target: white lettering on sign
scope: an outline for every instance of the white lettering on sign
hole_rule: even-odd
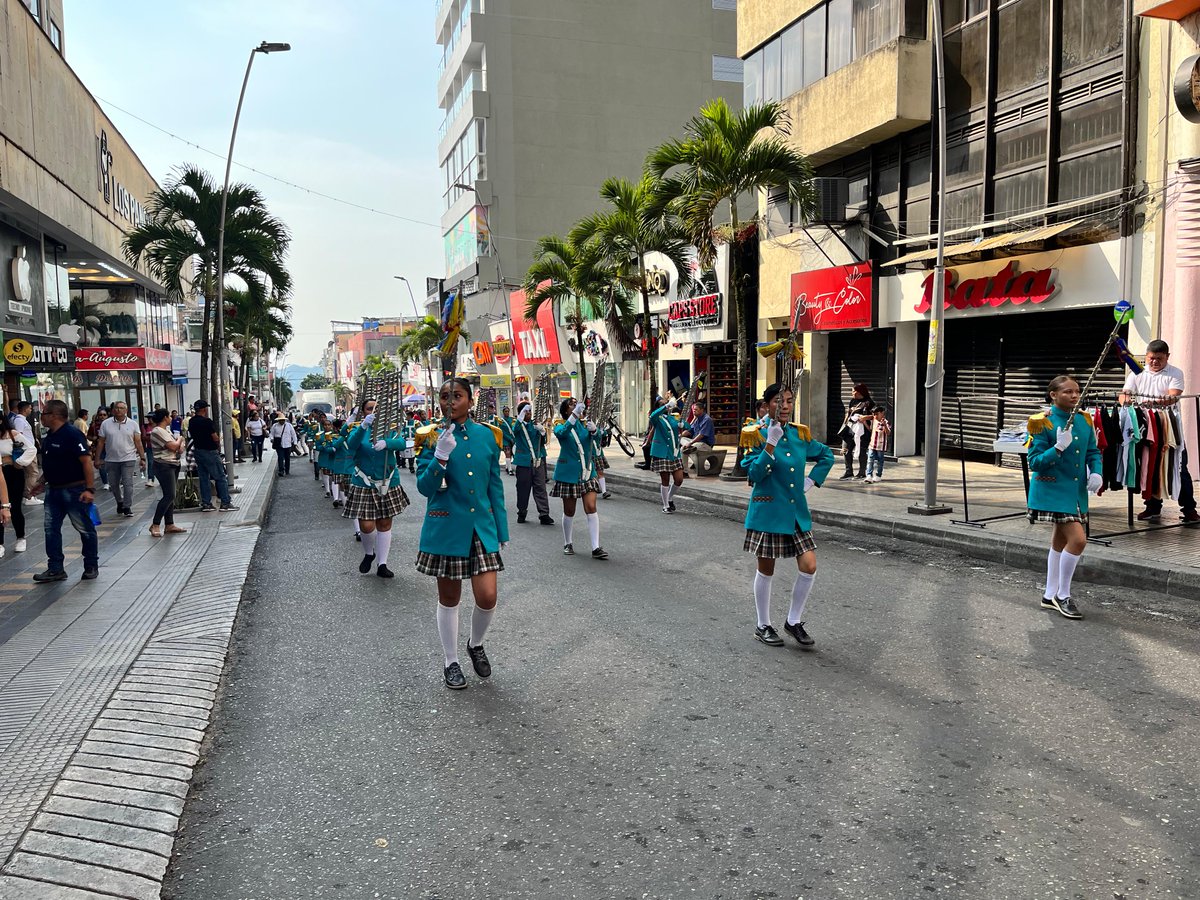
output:
[[[97,139],[97,163],[98,185],[105,204],[109,204],[117,214],[136,226],[143,226],[148,220],[144,207],[112,174],[113,156],[110,150],[106,131],[102,130]]]
[[[539,328],[533,328],[519,333],[518,336],[521,341],[524,354],[528,359],[549,359],[550,353],[544,331]]]
[[[721,294],[710,294],[702,296],[673,301],[669,304],[669,322],[671,328],[682,329],[718,326],[721,320]]]

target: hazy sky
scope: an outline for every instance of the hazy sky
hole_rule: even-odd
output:
[[[413,315],[407,289],[393,275],[407,275],[421,304],[426,275],[443,275],[436,131],[441,119],[435,97],[437,50],[433,34],[434,0],[65,0],[65,57],[160,183],[180,163],[198,163],[220,181],[237,97],[250,49],[265,40],[291,42],[291,52],[256,57],[239,128],[232,178],[254,184],[293,232],[289,264],[295,283],[293,325],[295,333],[286,362],[314,366],[329,336],[330,319],[356,320],[365,315]],[[321,198],[242,168],[238,163],[307,188],[392,214],[382,215]],[[135,116],[219,155],[213,155],[163,133]]]

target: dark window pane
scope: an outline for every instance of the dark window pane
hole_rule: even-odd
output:
[[[996,134],[995,170],[998,174],[1022,168],[1037,162],[1045,162],[1046,151],[1047,125],[1045,119],[1025,124]]]
[[[802,22],[804,47],[803,56],[803,82],[806,87],[825,76],[825,42],[826,8],[821,6],[806,16]]]
[[[1107,143],[1121,136],[1121,98],[1118,93],[1080,106],[1065,110],[1061,114],[1061,151],[1064,155]]]
[[[1002,51],[998,53],[997,91],[1000,96],[1046,81],[1049,68],[1048,53],[1050,0],[1018,0],[998,12],[999,45]]]
[[[972,18],[985,12],[987,8],[988,0],[966,0],[966,15],[968,19]]]
[[[778,38],[763,47],[763,100],[781,100],[781,42]]]
[[[796,93],[804,87],[803,72],[803,39],[804,35],[802,23],[797,23],[783,33],[781,37],[782,49],[782,93],[785,97]]]
[[[983,188],[981,184],[971,187],[948,193],[945,214],[945,228],[950,229],[978,224],[982,219]]]
[[[910,196],[923,194],[928,195],[930,191],[931,171],[931,158],[929,150],[926,149],[918,153],[906,152],[904,160],[904,166],[903,183],[907,192]]]
[[[885,206],[894,206],[899,202],[900,184],[900,166],[896,164],[882,168],[877,173],[876,195],[879,203]]]
[[[941,0],[943,11],[943,30],[956,26],[963,21],[964,5],[964,0]]]
[[[1081,199],[1118,190],[1121,186],[1121,149],[1117,147],[1087,156],[1065,161],[1060,164],[1059,184],[1059,200],[1064,201]]]
[[[928,234],[931,229],[931,202],[929,198],[914,200],[907,203],[905,211],[904,235],[913,236]]]
[[[753,53],[745,59],[743,80],[744,88],[744,104],[747,106],[761,102],[763,98],[762,86],[763,54],[761,50]]]
[[[1046,171],[1044,167],[995,180],[994,195],[995,214],[1000,217],[1040,209],[1045,206],[1045,189]]]
[[[964,142],[947,146],[947,184],[954,185],[977,179],[983,172],[983,163],[984,141],[976,140],[968,143]]]
[[[949,35],[945,39],[947,95],[947,103],[951,113],[962,112],[983,104],[986,100],[987,22],[985,18],[964,27],[955,34]]]
[[[1120,49],[1123,41],[1122,4],[1113,0],[1063,0],[1062,67],[1066,70],[1103,57]]]
[[[828,7],[828,72],[832,73],[851,62],[852,39],[852,0],[830,0]]]

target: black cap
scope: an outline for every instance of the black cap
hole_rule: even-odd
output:
[[[203,409],[209,408],[209,404],[206,400],[200,399],[193,404],[193,409],[197,411]]]

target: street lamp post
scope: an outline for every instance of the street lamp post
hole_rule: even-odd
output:
[[[250,53],[234,119],[226,166],[221,202],[218,237],[216,301],[216,314],[214,324],[214,338],[219,348],[219,406],[222,418],[222,439],[226,457],[226,469],[231,488],[233,480],[233,440],[230,395],[228,347],[224,338],[224,280],[225,272],[224,247],[228,194],[233,153],[242,106],[255,54],[260,53],[284,52],[291,49],[291,44],[264,41]]]
[[[411,284],[405,276],[396,274],[393,278],[401,281],[406,285],[414,311],[417,326],[419,327],[422,319],[419,309],[417,306]],[[404,316],[402,311],[401,316],[401,331],[403,336],[405,332],[404,321]],[[401,378],[403,381],[403,373],[401,373]]]

